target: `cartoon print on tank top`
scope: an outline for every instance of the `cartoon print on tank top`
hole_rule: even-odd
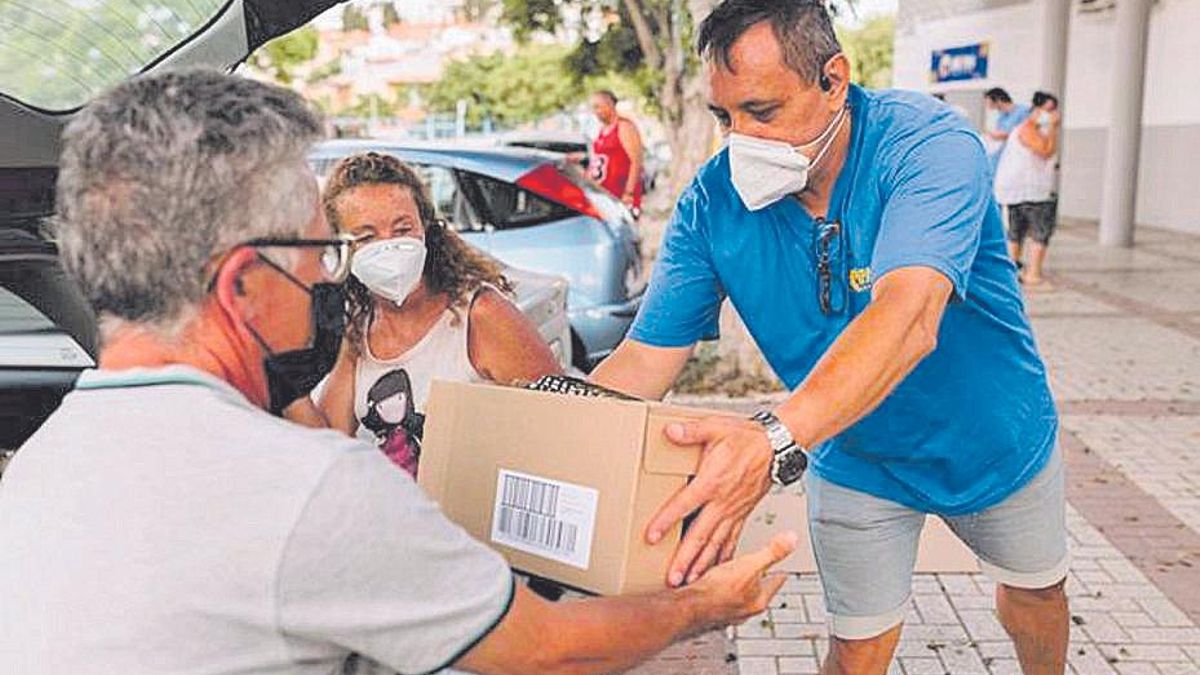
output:
[[[421,439],[423,435],[424,415],[415,411],[411,382],[408,373],[402,367],[383,374],[369,389],[367,395],[367,412],[360,423],[375,436],[376,444],[391,461],[415,477],[419,460]]]

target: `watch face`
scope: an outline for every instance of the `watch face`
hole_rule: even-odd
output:
[[[776,458],[775,477],[778,483],[785,485],[789,485],[797,481],[802,475],[808,463],[805,453],[799,447],[795,447],[781,453]]]

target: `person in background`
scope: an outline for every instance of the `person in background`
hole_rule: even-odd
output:
[[[332,373],[316,394],[317,406],[330,426],[377,445],[396,463],[415,476],[426,404],[432,380],[510,383],[563,372],[536,328],[507,297],[511,289],[496,263],[477,252],[436,217],[432,201],[417,172],[393,156],[371,152],[346,158],[333,167],[322,196],[326,215],[336,229],[360,241],[347,285],[350,315],[347,338]]]
[[[618,114],[617,107],[618,99],[611,90],[599,90],[591,95],[591,108],[603,127],[593,143],[588,169],[589,176],[630,208],[636,217],[640,215],[642,198],[643,146],[641,135],[635,122]]]
[[[1052,286],[1044,279],[1043,268],[1049,242],[1057,223],[1056,169],[1061,117],[1057,97],[1045,92],[1036,92],[1032,100],[1032,111],[1018,127],[1007,143],[997,166],[994,182],[997,201],[1008,208],[1008,250],[1014,261],[1021,264],[1024,243],[1028,237],[1028,261],[1022,268],[1021,280],[1027,290],[1049,290]]]
[[[996,87],[984,92],[985,108],[989,113],[983,134],[990,164],[994,175],[1001,153],[1010,134],[1029,114],[1031,108],[1022,104],[1015,104],[1006,90]]]
[[[98,313],[103,339],[98,369],[85,371],[61,405],[16,454],[0,482],[0,647],[5,674],[276,675],[370,672],[434,673],[449,667],[479,674],[623,672],[683,637],[734,624],[764,611],[787,577],[764,573],[795,548],[795,533],[780,534],[763,548],[713,570],[694,585],[640,595],[550,603],[517,586],[504,559],[448,520],[418,486],[369,445],[331,430],[306,428],[275,416],[324,376],[345,319],[343,282],[351,266],[353,241],[329,227],[306,156],[322,125],[301,97],[286,89],[213,71],[187,70],[141,76],[101,95],[73,116],[65,130],[57,189],[59,255]]]

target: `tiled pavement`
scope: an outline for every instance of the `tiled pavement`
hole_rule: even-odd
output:
[[[1030,295],[1029,310],[1061,411],[1068,460],[1069,528],[1073,558],[1068,587],[1072,612],[1070,669],[1080,675],[1200,675],[1200,238],[1144,228],[1134,250],[1108,250],[1095,245],[1095,226],[1065,225],[1051,247],[1049,267],[1054,271],[1055,291]],[[983,575],[917,575],[914,596],[892,673],[911,675],[1020,673],[1013,650],[992,611],[992,586]],[[808,575],[790,578],[775,608],[731,632],[731,641],[716,636],[681,646],[640,673],[731,672],[734,664],[742,675],[815,673],[825,648],[825,620],[818,579]],[[721,664],[722,648],[738,657],[731,665]],[[727,402],[753,409],[754,401]]]

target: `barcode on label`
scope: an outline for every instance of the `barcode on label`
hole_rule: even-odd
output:
[[[500,515],[499,530],[504,533],[545,548],[571,553],[575,551],[578,530],[577,526],[533,513],[505,506],[501,508]]]
[[[492,528],[492,540],[519,550],[586,569],[590,555],[590,547],[599,492],[591,488],[501,469],[498,479]]]
[[[513,475],[504,475],[502,485],[502,504],[513,509],[518,509],[546,516],[553,517],[556,512],[559,489],[557,485],[550,484]]]

